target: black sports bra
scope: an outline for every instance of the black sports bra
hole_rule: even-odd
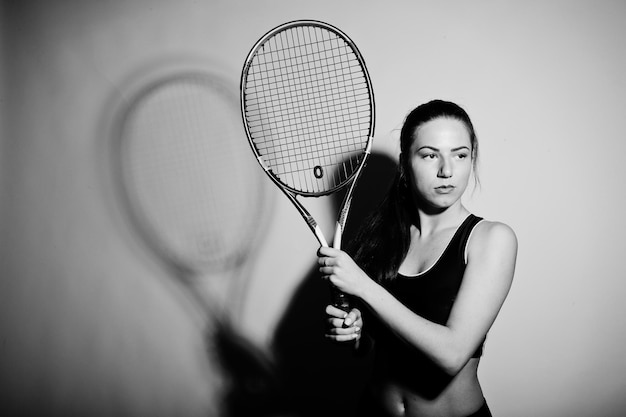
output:
[[[470,214],[461,224],[446,248],[437,261],[427,270],[415,276],[406,276],[399,274],[397,278],[384,285],[388,291],[415,313],[429,320],[442,325],[446,324],[460,288],[466,266],[465,256],[466,246],[472,231],[482,218]],[[482,343],[481,345],[472,357],[480,357],[482,353]]]
[[[460,288],[466,267],[465,254],[466,246],[472,231],[482,218],[470,214],[462,223],[437,261],[428,270],[415,276],[406,276],[399,274],[396,279],[382,283],[389,292],[401,302],[415,313],[429,320],[442,325],[446,324]],[[431,376],[437,373],[432,369],[434,365],[419,352],[409,345],[383,325],[377,323],[377,338],[375,334],[377,349],[377,357],[380,365],[384,364],[387,373],[402,378],[412,379],[418,374],[428,372]],[[482,356],[484,340],[471,357],[478,358]]]

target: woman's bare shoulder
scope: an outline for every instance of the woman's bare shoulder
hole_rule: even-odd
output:
[[[497,221],[483,220],[476,225],[469,243],[469,250],[485,250],[498,253],[509,252],[509,251],[516,252],[518,243],[516,234],[512,228],[507,224]]]

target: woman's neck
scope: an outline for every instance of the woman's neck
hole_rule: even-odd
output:
[[[437,212],[423,210],[419,208],[417,210],[417,215],[419,219],[419,225],[416,226],[419,230],[421,236],[428,236],[438,232],[440,230],[452,227],[456,227],[469,215],[469,211],[460,203],[452,206],[444,210]]]

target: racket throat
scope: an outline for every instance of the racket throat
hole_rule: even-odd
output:
[[[327,247],[329,246],[327,241],[324,236],[321,229],[317,223],[313,218],[312,216],[308,216],[306,219],[307,223],[313,232],[319,242],[321,246]]]

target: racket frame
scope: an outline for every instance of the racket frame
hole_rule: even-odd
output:
[[[343,32],[330,24],[315,20],[294,20],[275,27],[263,35],[253,46],[247,56],[243,67],[240,85],[241,112],[247,138],[258,162],[268,176],[288,198],[308,225],[321,246],[328,247],[329,244],[316,220],[298,199],[297,196],[308,197],[319,197],[337,192],[349,185],[340,207],[333,238],[332,247],[341,250],[341,241],[351,204],[355,186],[360,175],[366,164],[371,151],[375,125],[375,103],[371,80],[363,57],[353,41]],[[280,180],[264,162],[253,141],[246,115],[246,93],[245,88],[249,70],[256,55],[266,42],[277,34],[286,30],[301,26],[309,26],[318,27],[332,32],[339,37],[343,39],[354,53],[361,67],[368,90],[370,114],[368,138],[359,166],[346,179],[336,186],[324,191],[314,192],[297,190]],[[341,294],[335,294],[335,305],[346,306],[345,295]]]

